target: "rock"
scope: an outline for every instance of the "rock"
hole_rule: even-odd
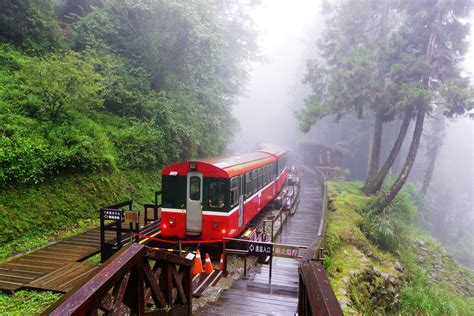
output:
[[[348,284],[350,280],[351,279],[347,276],[342,278],[343,283]]]
[[[388,274],[390,273],[382,272],[380,274],[384,281],[388,280],[390,275]]]
[[[375,287],[372,285],[369,286],[369,291],[371,294],[375,292]]]
[[[347,291],[346,290],[341,288],[339,291],[340,294],[345,296],[346,294],[347,296]]]
[[[339,302],[341,306],[342,310],[343,309],[348,306],[350,302],[349,299],[345,298],[344,298],[339,301]]]
[[[395,288],[391,285],[390,284],[387,288],[388,293],[392,294],[393,297],[395,294]]]
[[[423,264],[425,262],[425,258],[422,256],[421,255],[418,259],[418,263],[421,264]]]
[[[349,275],[353,276],[357,274],[358,273],[354,270],[350,270],[349,273]]]
[[[424,246],[425,244],[425,242],[421,240],[417,240],[417,241],[420,246]]]
[[[400,271],[398,272],[403,272],[404,270],[404,269],[398,261],[396,262],[395,262],[394,266],[395,270]]]

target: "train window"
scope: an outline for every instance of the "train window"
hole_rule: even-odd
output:
[[[233,207],[239,203],[240,190],[239,189],[239,182],[240,178],[238,176],[231,179],[231,188],[230,195],[231,207]]]
[[[251,194],[252,189],[251,185],[252,177],[251,179],[251,174],[252,173],[248,172],[245,174],[246,182],[245,189],[245,193],[246,197],[250,196]]]
[[[190,200],[199,201],[201,198],[201,190],[200,185],[201,187],[201,182],[200,177],[195,176],[191,176],[189,182],[190,180],[190,191],[189,196]]]
[[[263,183],[264,185],[263,178],[263,168],[259,168],[258,171],[258,175],[259,179],[258,181],[259,185],[259,189],[263,188]]]
[[[222,182],[211,182],[209,185],[209,206],[213,208],[223,208],[225,204],[225,184]]]
[[[263,185],[265,186],[267,183],[267,166],[263,166],[262,170],[263,172]]]
[[[252,189],[252,194],[256,193],[258,189],[258,175],[257,170],[253,170],[252,173],[253,174],[252,181],[252,185],[253,191]]]

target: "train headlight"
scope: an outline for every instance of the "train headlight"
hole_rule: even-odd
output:
[[[222,229],[222,231],[221,231],[223,235],[226,235],[226,229]]]
[[[173,218],[169,218],[168,221],[169,225],[174,227],[176,223],[175,219]]]

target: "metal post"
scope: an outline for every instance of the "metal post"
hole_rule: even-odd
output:
[[[272,265],[273,257],[271,254],[270,259],[269,274],[269,284],[271,284],[272,274]]]
[[[280,235],[281,235],[283,227],[283,221],[282,217],[282,215],[283,217],[282,212],[280,212]]]
[[[275,241],[273,240],[274,236],[274,220],[272,220],[271,233],[271,242]]]
[[[121,224],[121,220],[116,220],[116,234],[117,250],[121,249],[122,245],[121,242],[122,228]]]
[[[179,250],[179,254],[181,257],[182,253],[182,247],[181,240],[178,241]]]
[[[244,278],[246,278],[247,270],[247,255],[244,255]]]
[[[223,253],[224,257],[223,268],[223,273],[225,277],[227,274],[227,259],[226,248],[225,241],[223,241]]]
[[[100,240],[101,258],[101,262],[104,262],[105,256],[104,258],[105,246],[105,228],[103,215],[103,211],[101,210],[100,210]]]

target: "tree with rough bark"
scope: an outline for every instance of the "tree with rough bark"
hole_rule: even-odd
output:
[[[320,119],[325,116],[334,114],[338,117],[354,112],[361,120],[368,117],[374,120],[373,127],[370,131],[368,172],[366,184],[370,183],[378,175],[381,152],[383,128],[384,123],[393,120],[401,109],[392,108],[391,92],[387,90],[386,79],[388,75],[389,65],[386,58],[388,39],[392,33],[396,31],[398,17],[392,0],[376,1],[344,1],[336,5],[326,8],[326,14],[329,16],[323,38],[318,44],[318,57],[309,61],[307,65],[308,71],[304,81],[311,85],[313,92],[305,101],[305,107],[297,113],[301,128],[305,133]]]
[[[389,89],[396,91],[397,103],[406,108],[412,108],[416,115],[416,122],[408,153],[400,173],[394,182],[378,201],[377,211],[382,211],[397,195],[407,180],[416,158],[419,147],[426,115],[432,111],[434,103],[442,103],[446,109],[445,115],[463,114],[473,107],[473,96],[469,81],[462,73],[460,63],[467,50],[466,38],[469,32],[469,26],[464,19],[469,16],[472,5],[471,1],[446,1],[428,0],[430,1],[405,2],[401,3],[400,8],[404,15],[403,27],[392,37],[390,58],[394,61],[390,68],[390,82]]]
[[[339,117],[354,110],[361,118],[369,108],[375,118],[374,131],[371,139],[368,177],[361,190],[368,195],[379,192],[405,141],[411,121],[415,120],[414,132],[407,156],[399,175],[382,200],[382,208],[392,201],[406,181],[415,160],[423,130],[424,118],[431,110],[432,102],[443,103],[446,109],[445,115],[463,114],[472,104],[472,90],[469,86],[469,80],[463,77],[459,65],[466,48],[465,39],[470,26],[462,19],[467,16],[471,5],[469,1],[458,1],[454,3],[445,1],[427,0],[414,3],[391,1],[374,2],[368,1],[340,2],[328,23],[323,39],[319,45],[319,59],[308,61],[308,73],[305,79],[312,86],[313,94],[305,100],[305,107],[297,114],[303,131],[307,131],[322,117],[334,114]],[[383,123],[395,118],[402,119],[399,132],[383,165],[379,169],[380,151],[382,140]],[[380,17],[393,18],[397,23],[384,26]],[[377,29],[379,36],[366,36]],[[384,39],[380,34],[388,34]]]

